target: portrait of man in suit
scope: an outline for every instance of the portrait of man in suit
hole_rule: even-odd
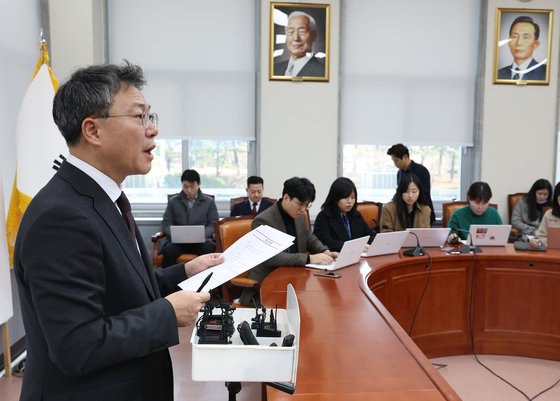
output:
[[[498,44],[500,48],[500,55],[498,65],[504,65],[497,70],[496,81],[505,80],[515,83],[515,81],[536,81],[542,83],[548,83],[548,54],[546,45],[549,41],[547,36],[549,31],[549,24],[546,20],[546,14],[525,15],[504,13],[500,30],[500,40]],[[514,16],[513,22],[509,23]],[[505,31],[506,27],[510,30]],[[506,43],[509,53],[506,49]]]
[[[271,3],[271,79],[328,80],[328,56],[327,52],[328,42],[328,35],[327,18],[328,8],[306,7],[295,7],[276,6]]]
[[[264,181],[262,177],[256,176],[250,176],[247,180],[247,186],[246,190],[247,194],[247,199],[233,206],[230,212],[230,216],[254,215],[255,216],[270,207],[273,203],[263,197],[264,193]]]

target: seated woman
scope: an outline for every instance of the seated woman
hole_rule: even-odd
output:
[[[326,199],[322,206],[320,211],[315,220],[313,232],[318,239],[330,249],[328,250],[339,252],[345,241],[366,236],[370,236],[369,243],[373,240],[374,234],[365,221],[360,213],[356,209],[357,190],[354,184],[350,179],[343,177],[339,177],[332,184]]]
[[[402,231],[408,228],[430,228],[430,221],[431,209],[428,205],[419,179],[415,174],[409,173],[405,173],[402,177],[393,200],[383,206],[380,222],[381,228],[381,232]]]
[[[490,186],[485,182],[474,182],[469,188],[467,194],[468,205],[456,210],[449,219],[448,226],[452,228],[448,237],[448,242],[456,242],[459,238],[465,240],[468,238],[468,232],[471,224],[480,224],[499,225],[503,224],[501,217],[496,209],[489,206],[489,202],[492,196],[492,192]],[[457,227],[460,231],[454,230]]]
[[[556,184],[552,198],[552,207],[550,210],[546,211],[538,228],[535,232],[535,239],[547,247],[548,227],[556,227],[560,226],[560,182]]]
[[[550,206],[552,195],[552,187],[550,182],[545,179],[540,179],[535,181],[528,193],[518,201],[512,213],[512,227],[518,229],[522,234],[529,235],[534,235],[534,233],[539,226],[543,217],[543,206]]]

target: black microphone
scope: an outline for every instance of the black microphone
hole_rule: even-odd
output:
[[[469,252],[478,253],[482,253],[482,250],[477,246],[472,244],[472,236],[469,230],[459,229],[461,228],[456,227],[452,227],[452,230],[467,233],[467,239],[468,241],[470,237],[470,240],[469,245],[462,246],[459,250],[459,252],[464,253],[471,253]]]
[[[407,250],[403,252],[403,255],[410,256],[421,256],[425,254],[424,250],[420,245],[418,236],[413,232],[411,230],[409,234],[413,234],[417,241],[417,246],[414,248]]]
[[[240,335],[240,337],[244,345],[260,345],[252,332],[252,331],[247,321],[244,321],[238,325],[237,329]]]

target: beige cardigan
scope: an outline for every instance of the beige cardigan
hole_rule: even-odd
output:
[[[545,213],[539,227],[535,232],[535,236],[543,245],[547,246],[547,241],[548,227],[560,227],[560,218],[556,217],[557,216],[552,215],[552,209],[548,209]]]
[[[402,226],[397,216],[395,201],[391,201],[383,206],[380,222],[381,227],[380,232],[402,231],[407,228]],[[420,205],[420,210],[416,210],[414,218],[414,228],[430,228],[430,222],[431,208],[426,205]],[[386,226],[389,228],[382,228]]]

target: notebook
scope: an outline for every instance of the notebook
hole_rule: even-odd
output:
[[[175,226],[170,226],[171,240],[172,243],[201,243],[205,242],[205,230],[203,225],[173,225]]]
[[[367,243],[369,236],[365,236],[363,237],[346,241],[343,245],[338,257],[333,264],[328,265],[320,264],[307,264],[304,266],[319,269],[333,271],[350,265],[358,262]]]
[[[450,231],[450,228],[407,228],[406,232],[411,232],[415,233],[421,246],[424,247],[439,247],[443,245],[446,241]],[[418,242],[414,235],[410,234],[403,244],[403,247],[416,247]]]
[[[512,225],[473,225],[470,226],[469,232],[473,245],[482,246],[504,246],[507,244]],[[466,243],[470,243],[469,238]]]
[[[398,252],[409,235],[408,231],[398,231],[394,232],[387,232],[379,233],[375,236],[373,241],[370,246],[369,250],[365,253],[362,254],[362,256],[367,257],[389,254],[393,254]]]
[[[548,237],[547,242],[547,248],[550,249],[560,249],[560,227],[548,227],[547,236]]]

